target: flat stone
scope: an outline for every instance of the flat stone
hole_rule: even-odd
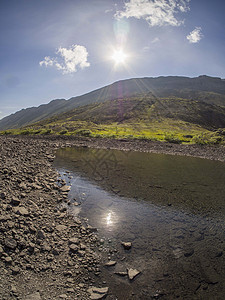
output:
[[[139,271],[135,269],[128,269],[128,276],[130,280],[133,280],[139,273],[140,275],[140,271]]]
[[[90,294],[90,299],[91,299],[95,300],[104,298],[107,295],[108,291],[108,287],[100,288],[96,287],[92,287],[88,289],[88,291],[91,295]]]
[[[108,293],[108,289],[110,288],[106,287],[102,288],[92,287],[92,292],[100,294],[104,294]]]
[[[71,188],[70,186],[65,185],[63,186],[59,189],[63,192],[69,192]]]
[[[5,262],[10,264],[11,262],[12,264],[12,258],[9,256],[8,256],[5,258]]]
[[[62,294],[58,296],[60,297],[59,298],[63,299],[67,299],[67,295],[66,294]]]
[[[115,266],[117,262],[115,261],[110,261],[106,263],[105,266]]]
[[[56,230],[61,231],[63,231],[67,229],[67,226],[63,225],[57,225],[56,228]]]
[[[90,299],[95,300],[102,299],[107,295],[105,294],[101,294],[93,293],[90,295]]]

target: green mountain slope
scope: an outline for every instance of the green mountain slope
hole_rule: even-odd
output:
[[[141,96],[147,94],[157,99],[168,97],[174,97],[186,99],[196,99],[200,101],[225,107],[225,82],[223,79],[205,76],[200,76],[196,78],[192,78],[175,76],[167,76],[169,77],[146,78],[137,78],[119,81],[107,86],[78,97],[74,97],[68,100],[62,99],[54,100],[47,104],[22,110],[0,120],[0,130],[3,130],[13,128],[18,128],[52,117],[64,112],[68,112],[77,107],[95,103],[101,103],[109,100],[113,100],[126,97]]]
[[[78,107],[65,113],[34,123],[19,130],[13,130],[9,133],[20,134],[57,134],[76,135],[100,137],[125,138],[144,138],[156,140],[163,140],[173,142],[183,142],[187,143],[191,142],[206,143],[224,143],[225,129],[225,107],[210,104],[200,101],[174,97],[162,98],[157,98],[150,95],[143,95],[106,101],[102,103],[96,103]]]

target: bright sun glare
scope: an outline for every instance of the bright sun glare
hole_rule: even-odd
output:
[[[124,52],[124,51],[120,49],[121,50],[115,50],[112,56],[112,58],[116,64],[119,64],[124,63],[127,57],[127,56]]]

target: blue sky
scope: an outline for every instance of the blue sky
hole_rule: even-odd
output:
[[[26,107],[37,106],[58,98],[68,98],[80,95],[118,80],[135,77],[150,77],[172,75],[178,75],[195,77],[203,74],[225,78],[225,2],[221,0],[208,1],[204,0],[130,0],[124,1],[112,0],[0,0],[0,9],[0,118]],[[115,51],[123,52],[123,60],[111,59]]]

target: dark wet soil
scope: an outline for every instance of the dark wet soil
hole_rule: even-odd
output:
[[[115,266],[103,268],[103,273],[109,286],[118,299],[222,299],[224,294],[224,254],[225,246],[224,241],[225,215],[224,196],[225,168],[224,163],[188,157],[182,157],[136,152],[126,152],[114,150],[100,150],[84,148],[67,148],[58,150],[55,164],[66,181],[72,185],[69,196],[76,205],[72,205],[70,212],[88,218],[90,224],[98,228],[100,236],[104,238],[104,246],[109,240],[112,250],[108,255],[108,259],[116,262]],[[124,275],[130,267],[141,272],[134,280],[129,281],[126,275],[122,277],[115,273],[120,272]],[[132,248],[128,251],[121,246],[121,241],[127,241],[132,242]]]

